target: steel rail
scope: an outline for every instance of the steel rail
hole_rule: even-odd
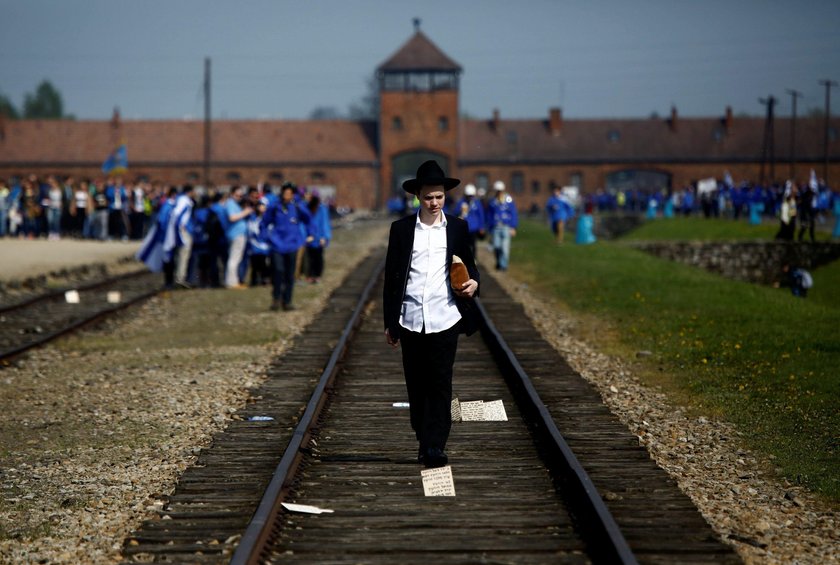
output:
[[[627,542],[592,481],[560,432],[547,408],[540,398],[529,377],[491,320],[479,298],[474,301],[481,316],[481,333],[488,344],[513,392],[523,413],[528,414],[534,423],[536,431],[542,436],[550,458],[560,472],[560,479],[572,487],[565,492],[569,497],[569,503],[582,527],[582,533],[593,557],[604,563],[620,563],[626,565],[637,565],[637,561]]]
[[[162,289],[157,289],[143,293],[129,300],[120,303],[112,307],[107,308],[94,313],[84,318],[78,320],[60,329],[46,334],[31,342],[17,346],[5,351],[0,351],[0,363],[6,363],[10,360],[31,349],[42,346],[53,340],[77,330],[86,325],[92,323],[160,293]]]
[[[325,406],[327,401],[326,393],[334,381],[339,369],[339,363],[344,356],[350,341],[355,334],[362,321],[362,315],[370,299],[370,295],[384,268],[384,257],[377,265],[362,292],[353,313],[347,323],[337,343],[287,447],[281,458],[257,508],[230,561],[231,565],[259,564],[271,541],[271,528],[281,510],[281,504],[287,495],[296,471],[304,455],[304,451],[312,435],[312,430]]]
[[[15,311],[32,305],[39,302],[57,299],[64,296],[65,292],[72,290],[82,291],[82,292],[91,290],[130,278],[143,275],[149,272],[146,268],[110,277],[106,279],[77,286],[73,286],[41,293],[15,303],[0,306],[0,314]]]

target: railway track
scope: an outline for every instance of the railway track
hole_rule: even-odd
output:
[[[28,350],[42,345],[56,338],[157,294],[161,289],[159,274],[150,273],[144,269],[77,286],[71,289],[54,290],[38,294],[16,303],[0,306],[0,364],[7,363],[12,359]]]
[[[548,562],[663,563],[738,563],[737,555],[717,538],[687,498],[598,400],[591,388],[540,338],[521,311],[488,276],[482,283],[483,337],[461,338],[453,390],[461,401],[502,399],[508,421],[454,423],[448,449],[457,497],[424,497],[414,438],[408,423],[400,354],[384,345],[379,308],[381,253],[364,261],[335,293],[327,307],[297,339],[290,352],[277,361],[268,379],[235,421],[201,453],[196,464],[187,471],[157,518],[147,521],[126,540],[123,550],[125,564],[138,561],[209,563],[389,563],[433,560],[442,563],[544,563]],[[335,513],[317,515],[290,513],[279,504],[286,501],[326,508]],[[613,494],[605,503],[598,491]],[[561,437],[556,422],[572,440]],[[571,451],[582,450],[580,461]]]

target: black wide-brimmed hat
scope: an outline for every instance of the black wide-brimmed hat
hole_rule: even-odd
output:
[[[443,170],[435,160],[427,160],[417,169],[416,178],[407,180],[402,185],[403,189],[408,192],[416,195],[423,186],[443,186],[444,190],[447,191],[455,187],[460,183],[460,179],[450,178],[446,177]]]

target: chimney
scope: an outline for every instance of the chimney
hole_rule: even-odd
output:
[[[493,112],[493,117],[491,122],[491,126],[494,131],[498,131],[499,127],[500,119],[500,113],[498,109],[494,109]]]
[[[562,125],[562,112],[560,108],[554,107],[549,109],[549,130],[553,136],[559,136]]]
[[[672,132],[676,132],[677,128],[678,114],[676,106],[671,106],[671,116],[669,122],[669,127]]]
[[[724,127],[726,132],[729,133],[732,127],[733,123],[733,114],[731,106],[727,106],[726,108],[724,122]]]
[[[120,125],[120,112],[118,107],[114,107],[111,120],[111,127],[114,129],[119,129]]]

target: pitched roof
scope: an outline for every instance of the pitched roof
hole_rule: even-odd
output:
[[[661,162],[680,163],[703,162],[757,162],[761,160],[764,135],[764,118],[734,118],[731,128],[727,132],[722,119],[706,118],[679,118],[674,130],[666,119],[616,119],[564,120],[557,136],[551,131],[547,120],[499,120],[497,124],[490,120],[462,120],[460,124],[460,163],[464,165],[484,163],[511,164],[518,162],[539,164],[633,162]],[[798,118],[796,125],[797,144],[796,159],[819,161],[823,158],[823,119]],[[775,123],[775,156],[778,161],[790,157],[790,119],[777,119]],[[840,143],[835,142],[830,145],[831,159],[840,158]],[[840,130],[840,119],[832,119],[832,128]]]
[[[421,31],[418,31],[389,58],[378,67],[378,71],[397,72],[402,71],[455,71],[460,72],[463,68],[442,51]]]
[[[128,148],[129,163],[198,163],[203,161],[204,135],[203,121],[123,121],[118,130],[112,127],[110,121],[26,120],[9,120],[4,123],[5,136],[0,137],[0,163],[55,163],[101,163],[118,142],[124,141]],[[212,157],[215,163],[276,163],[281,164],[304,163],[375,164],[378,158],[375,143],[376,123],[341,120],[307,121],[247,121],[221,120],[212,122]]]

